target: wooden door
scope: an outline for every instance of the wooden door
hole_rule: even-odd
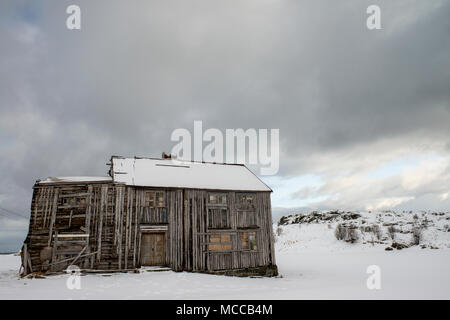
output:
[[[166,254],[165,235],[164,233],[143,233],[141,243],[141,266],[165,266],[166,264],[165,258]]]

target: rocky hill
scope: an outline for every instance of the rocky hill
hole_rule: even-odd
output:
[[[278,223],[273,224],[277,249],[282,250],[295,247],[299,249],[314,248],[344,248],[354,246],[383,246],[385,250],[391,251],[415,247],[426,249],[450,248],[450,212],[428,212],[422,211],[418,212],[406,211],[399,212],[391,211],[370,212],[342,211],[312,211],[314,212],[294,214],[281,217]]]

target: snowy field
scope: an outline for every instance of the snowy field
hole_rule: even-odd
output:
[[[369,248],[354,248],[281,250],[277,255],[279,270],[282,277],[274,278],[243,278],[187,273],[176,273],[171,271],[102,275],[96,274],[81,276],[81,290],[69,290],[66,285],[69,275],[52,276],[45,279],[20,279],[17,273],[20,262],[19,256],[7,255],[0,255],[0,299],[450,299],[450,276],[448,269],[450,262],[450,249],[428,249],[410,248],[406,250],[388,252],[379,247]],[[381,290],[368,290],[366,284],[367,276],[366,267],[375,264],[381,267]]]
[[[11,255],[0,255],[0,299],[450,299],[450,234],[448,225],[450,213],[422,213],[417,215],[408,213],[363,213],[348,220],[344,215],[328,214],[310,214],[305,218],[293,215],[284,219],[285,223],[281,225],[274,224],[276,255],[280,276],[275,278],[243,278],[170,271],[156,272],[101,274],[81,275],[81,289],[69,290],[66,284],[69,275],[50,276],[45,279],[19,278],[18,273],[21,258]],[[387,232],[388,226],[396,226],[395,242],[409,244],[412,238],[411,230],[418,225],[423,226],[420,245],[411,245],[406,249],[386,251],[393,241]],[[341,223],[351,224],[358,228],[358,240],[353,243],[337,240],[335,236],[336,226]],[[367,285],[367,266],[376,265],[381,269],[381,290],[368,290]],[[365,226],[380,225],[378,237],[371,231],[365,232]]]

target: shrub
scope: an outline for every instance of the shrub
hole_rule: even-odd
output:
[[[358,234],[356,228],[357,227],[351,226],[348,227],[342,224],[338,224],[335,230],[335,236],[337,240],[344,240],[344,241],[353,243],[357,241],[358,239]]]
[[[397,231],[395,227],[393,226],[389,226],[387,229],[388,234],[390,238],[394,241],[395,240],[395,236]]]
[[[282,234],[283,230],[281,227],[277,227],[276,231],[276,235],[279,236]]]
[[[419,245],[422,237],[422,228],[420,227],[414,227],[412,231],[412,245]]]
[[[345,240],[347,236],[347,229],[344,225],[340,224],[338,224],[335,230],[335,236],[337,240]]]
[[[382,235],[381,230],[379,226],[380,225],[372,225],[371,230],[372,232],[375,236],[377,240],[380,240]]]
[[[378,241],[379,240],[380,240],[382,236],[382,234],[381,229],[379,225],[371,225],[369,226],[363,226],[361,227],[361,231],[366,232],[372,233]],[[372,241],[373,243],[373,240]]]
[[[356,228],[347,228],[347,236],[345,240],[345,241],[353,243],[357,241],[358,239],[358,234]]]

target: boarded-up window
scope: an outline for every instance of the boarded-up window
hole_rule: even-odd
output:
[[[144,207],[143,209],[142,207],[141,223],[148,224],[167,224],[168,222],[168,217],[167,208],[152,208]]]
[[[236,193],[237,222],[237,228],[258,228],[258,223],[256,207],[256,203],[255,194],[251,193]]]
[[[145,199],[144,206],[142,209],[141,219],[141,223],[150,224],[168,224],[168,213],[165,202],[165,191],[146,191],[145,194]]]
[[[241,235],[241,248],[244,250],[249,250],[253,251],[258,249],[256,237],[256,232],[242,232]]]
[[[247,228],[258,228],[258,222],[256,212],[255,210],[248,210],[244,211],[242,210],[238,210],[237,215],[237,227],[242,229]]]
[[[209,193],[208,196],[208,228],[213,229],[226,229],[231,228],[231,221],[228,208],[227,201],[227,193]]]
[[[229,214],[227,209],[225,207],[224,209],[218,208],[209,208],[208,211],[208,228],[213,229],[226,229],[231,227]]]
[[[215,234],[211,234],[209,237],[209,242],[208,247],[209,251],[228,251],[232,250],[231,234],[225,234],[217,233]]]

